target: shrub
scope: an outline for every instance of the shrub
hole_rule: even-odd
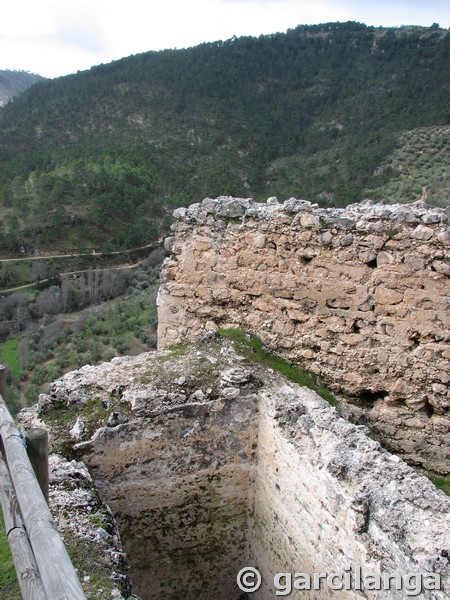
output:
[[[45,366],[37,366],[34,370],[32,375],[31,382],[31,383],[37,385],[35,386],[39,386],[43,384],[47,379],[47,370]]]
[[[11,386],[7,386],[6,391],[6,396],[5,401],[8,408],[13,418],[15,418],[18,412],[21,410],[22,406],[20,402],[20,394],[18,388],[13,385]]]
[[[147,346],[151,349],[156,349],[157,347],[157,338],[154,336],[149,336],[146,342]]]
[[[40,391],[40,386],[39,386],[35,384],[31,384],[25,393],[25,397],[27,405],[30,406],[35,403],[37,402]]]

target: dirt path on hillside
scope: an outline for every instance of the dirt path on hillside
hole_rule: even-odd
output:
[[[162,241],[162,237],[155,242],[139,247],[120,251],[102,252],[92,251],[88,252],[64,254],[35,256],[16,258],[6,258],[0,259],[0,263],[7,262],[16,262],[34,260],[48,260],[60,258],[72,258],[84,256],[96,257],[97,256],[106,256],[123,254],[138,251],[157,246]]]
[[[133,269],[139,266],[139,265],[146,260],[144,258],[143,260],[133,264],[127,264],[108,267],[97,269],[92,269],[78,270],[70,272],[61,273],[60,276],[64,276],[83,273],[91,271],[103,271],[125,269]],[[42,279],[38,282],[36,282],[2,290],[0,290],[0,294],[10,293],[16,291],[32,287],[42,283],[46,283],[50,280],[47,277],[46,279]]]

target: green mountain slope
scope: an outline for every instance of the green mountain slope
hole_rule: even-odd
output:
[[[381,189],[400,173],[394,165],[380,170],[396,147],[399,135],[417,128],[442,126],[450,122],[449,99],[450,32],[434,28],[381,29],[355,23],[318,25],[298,27],[283,34],[239,38],[201,45],[187,50],[151,52],[119,60],[75,75],[40,83],[0,110],[0,202],[2,206],[0,229],[0,251],[16,252],[18,248],[129,247],[151,242],[167,227],[171,208],[223,193],[265,199],[268,195],[297,196],[338,206],[362,199],[367,189]]]
[[[391,179],[380,185],[366,191],[367,195],[376,200],[382,200],[389,203],[414,201],[422,199],[428,203],[444,207],[450,205],[450,126],[420,128],[406,132],[400,136],[395,150],[388,158],[386,162],[377,169],[376,176],[382,176],[385,170],[391,170],[393,174]]]
[[[6,70],[0,70],[0,107],[4,106],[12,98],[20,94],[33,84],[44,79],[42,76],[24,71]]]

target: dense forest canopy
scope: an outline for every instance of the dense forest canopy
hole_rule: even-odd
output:
[[[0,251],[10,252],[37,247],[91,247],[107,249],[133,247],[153,241],[169,226],[171,208],[223,194],[265,199],[270,195],[301,197],[327,205],[343,205],[363,199],[370,189],[374,199],[412,201],[421,195],[420,179],[403,197],[392,183],[399,175],[398,162],[388,160],[407,131],[434,129],[432,139],[441,157],[448,155],[448,126],[450,121],[450,33],[436,27],[376,28],[350,22],[297,27],[285,33],[206,43],[190,49],[148,52],[57,79],[39,82],[0,110]],[[442,164],[436,189],[448,188],[448,164]],[[397,190],[391,197],[383,197],[387,190]],[[440,203],[440,193],[430,199]]]

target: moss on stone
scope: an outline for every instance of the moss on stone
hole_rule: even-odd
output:
[[[431,473],[427,471],[426,475],[438,489],[442,490],[446,494],[450,496],[450,476],[445,476]]]
[[[227,329],[219,329],[219,335],[230,340],[234,343],[236,350],[248,359],[273,369],[287,377],[287,378],[301,386],[307,387],[317,393],[332,406],[338,406],[338,402],[334,395],[323,382],[317,380],[316,376],[304,369],[291,363],[285,359],[270,352],[264,346],[259,337],[253,334],[249,334],[238,328],[229,328]]]

